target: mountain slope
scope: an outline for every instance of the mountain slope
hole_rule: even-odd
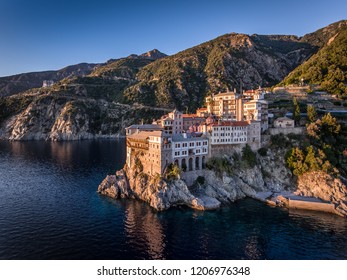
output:
[[[0,77],[0,96],[7,96],[25,91],[34,88],[38,88],[42,86],[44,80],[52,80],[56,82],[68,77],[75,76],[82,76],[87,75],[92,72],[94,68],[98,66],[98,64],[80,63],[82,64],[72,65],[56,71],[33,72],[4,77]]]
[[[328,34],[324,40],[319,35],[317,39],[312,35],[306,37],[306,40],[308,40],[322,44],[322,48],[305,62],[290,73],[283,81],[280,85],[296,84],[302,79],[307,83],[320,85],[322,89],[330,93],[342,96],[347,96],[347,86],[346,88],[347,80],[347,21],[342,21],[340,22],[317,31],[317,35]]]
[[[110,60],[91,71],[85,76],[66,77],[51,87],[34,89],[5,98],[0,96],[0,137],[19,140],[34,139],[68,140],[101,137],[123,133],[125,126],[142,120],[149,121],[160,116],[167,109],[177,108],[184,111],[192,111],[203,105],[205,96],[220,91],[240,87],[240,82],[245,89],[275,85],[301,64],[306,65],[317,55],[322,53],[329,57],[332,49],[342,57],[338,52],[344,53],[346,44],[345,39],[344,23],[337,23],[303,37],[288,35],[250,35],[230,33],[171,56],[166,56],[156,50],[140,55],[131,55],[125,58]],[[340,67],[338,63],[343,63],[340,69],[345,76],[344,60],[337,61],[334,59],[331,64]]]
[[[220,37],[172,56],[160,59],[142,68],[137,75],[137,82],[125,91],[125,99],[128,103],[137,102],[154,106],[158,104],[168,107],[176,107],[182,110],[193,110],[197,107],[202,105],[205,96],[211,93],[229,89],[233,87],[239,87],[242,80],[244,88],[252,88],[260,86],[270,86],[280,81],[293,69],[301,63],[315,51],[315,47],[299,41],[297,36],[274,36],[248,35],[232,33]]]

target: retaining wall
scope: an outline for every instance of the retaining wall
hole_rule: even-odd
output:
[[[292,133],[295,134],[301,134],[305,133],[306,128],[304,127],[293,127],[291,128],[269,128],[268,130],[271,135],[274,135],[282,133],[285,135]]]
[[[336,213],[334,204],[321,202],[305,201],[299,200],[295,200],[289,199],[288,203],[288,207],[294,209],[301,209],[317,211],[332,213]]]

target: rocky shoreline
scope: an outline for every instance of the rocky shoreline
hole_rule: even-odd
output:
[[[211,170],[205,169],[203,173],[204,183],[196,181],[192,186],[188,186],[182,178],[168,180],[159,176],[153,177],[126,166],[114,175],[108,175],[101,183],[98,188],[98,193],[116,199],[126,198],[142,200],[158,211],[163,211],[176,206],[183,205],[196,210],[214,210],[241,199],[248,197],[262,201],[273,206],[282,206],[290,208],[286,200],[297,196],[304,200],[308,198],[316,198],[331,204],[333,209],[332,213],[347,217],[347,187],[340,180],[322,172],[314,172],[306,174],[296,180],[286,168],[284,164],[279,164],[277,155],[272,153],[266,158],[259,159],[260,164],[252,168],[236,168],[232,174],[217,174]],[[320,211],[320,207],[316,209],[306,208]]]

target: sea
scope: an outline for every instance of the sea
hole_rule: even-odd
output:
[[[314,259],[347,259],[347,219],[335,215],[308,211],[294,211],[281,208],[273,208],[255,200],[245,199],[213,211],[198,211],[183,207],[173,208],[164,212],[157,212],[143,202],[125,199],[113,200],[97,193],[98,186],[107,174],[112,174],[125,164],[125,140],[116,140],[61,142],[43,142],[39,141],[25,142],[0,142],[0,260],[63,260],[86,259],[92,260],[109,259],[113,260],[142,259],[189,259],[200,260],[211,259],[236,260],[250,259],[289,260]]]

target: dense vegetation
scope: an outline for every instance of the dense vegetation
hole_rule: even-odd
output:
[[[0,96],[7,96],[19,93],[34,88],[40,88],[42,85],[44,80],[52,80],[55,82],[62,80],[63,78],[67,78],[75,76],[82,76],[90,74],[94,68],[98,66],[97,64],[93,64],[81,63],[82,64],[72,65],[56,71],[50,71],[36,72],[26,73],[10,76],[4,77],[0,77]]]
[[[302,140],[287,153],[286,158],[287,165],[292,171],[294,175],[298,176],[311,171],[318,171],[320,170],[332,174],[336,174],[341,173],[344,177],[347,173],[347,155],[346,128],[341,126],[334,117],[329,114],[326,114],[320,119],[313,120],[307,124],[307,138]]]
[[[91,131],[102,132],[115,132],[122,127],[123,122],[151,121],[164,112],[136,105],[141,104],[154,107],[177,108],[183,111],[193,111],[197,108],[203,106],[205,97],[217,92],[240,87],[240,80],[246,89],[275,85],[291,71],[312,55],[307,64],[315,57],[322,57],[317,65],[328,65],[322,68],[323,78],[327,78],[327,85],[343,95],[346,81],[346,33],[339,22],[300,38],[295,36],[277,35],[261,35],[227,34],[172,56],[166,57],[158,51],[138,56],[134,55],[125,58],[109,61],[101,65],[80,64],[63,69],[54,74],[54,80],[61,80],[51,87],[27,90],[26,97],[20,95],[0,100],[0,122],[26,109],[29,104],[37,98],[48,102],[52,96],[60,96],[59,104],[53,110],[58,110],[64,102],[72,101],[69,106],[75,107],[75,111],[90,117]],[[37,76],[29,74],[0,78],[0,87],[6,88],[10,83],[15,84],[19,81],[40,80],[39,87],[42,83],[42,75]],[[327,47],[326,44],[338,30],[338,35]],[[120,103],[131,105],[115,108]],[[119,111],[110,117],[109,111]],[[44,119],[45,112],[39,113]],[[288,102],[287,106],[291,108],[292,104]],[[298,104],[302,113],[302,104]],[[311,66],[307,71],[313,71]],[[54,112],[55,117],[60,112]],[[279,105],[275,101],[273,106]],[[47,75],[44,79],[50,79]],[[57,100],[53,97],[52,102]],[[40,109],[45,110],[44,106]]]
[[[347,27],[345,24],[330,42],[322,48],[307,61],[298,67],[285,78],[282,84],[286,85],[291,84],[298,84],[303,79],[305,83],[314,84],[318,84],[324,90],[332,94],[338,94],[340,97],[347,98]]]
[[[7,118],[20,112],[26,108],[31,102],[33,99],[33,97],[20,95],[17,95],[17,96],[5,98],[4,97],[0,97],[0,125]]]
[[[208,159],[206,163],[206,168],[215,171],[217,175],[221,176],[220,177],[225,173],[229,175],[232,175],[233,171],[233,167],[231,163],[227,158],[223,157],[212,157]]]
[[[137,75],[137,82],[124,91],[125,98],[129,103],[138,102],[153,106],[159,104],[168,107],[176,107],[184,111],[192,111],[203,104],[205,97],[210,94],[234,88],[239,89],[241,79],[245,88],[255,88],[260,85],[269,86],[276,84],[290,71],[303,61],[306,57],[310,56],[315,49],[308,44],[299,42],[298,38],[294,36],[274,36],[246,35],[233,33],[221,36],[213,40],[171,56],[156,61],[142,68]],[[301,54],[299,58],[292,58],[293,53]]]

